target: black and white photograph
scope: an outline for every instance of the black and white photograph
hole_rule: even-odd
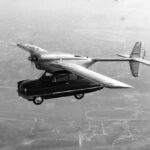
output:
[[[0,0],[0,150],[150,150],[150,0]]]

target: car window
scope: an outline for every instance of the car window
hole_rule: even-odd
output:
[[[46,81],[44,80],[50,80],[52,75],[53,74],[51,74],[47,72],[45,72],[40,78],[40,80]]]
[[[66,74],[60,74],[55,76],[54,76],[52,80],[53,83],[57,83],[66,82],[68,81],[68,75]]]
[[[70,74],[69,77],[69,81],[72,81],[77,80],[77,75],[74,74]]]
[[[53,75],[47,72],[45,74],[46,77],[51,77]]]

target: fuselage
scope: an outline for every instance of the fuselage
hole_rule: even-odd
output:
[[[82,66],[86,68],[87,68],[94,64],[95,62],[92,58],[86,57],[84,57],[77,55],[67,53],[59,52],[49,52],[37,46],[30,44],[18,44],[17,46],[21,47],[22,48],[31,53],[31,55],[28,59],[34,62],[37,69],[42,70],[44,70],[48,72],[53,72],[61,70],[63,70],[63,69],[53,64],[55,64],[59,62],[68,62],[77,64]],[[39,60],[41,61],[38,61]]]
[[[95,63],[96,62],[91,59],[92,58],[85,57],[74,55],[63,53],[58,53],[48,52],[50,53],[42,54],[33,54],[37,57],[43,61],[34,61],[36,68],[40,70],[45,70],[49,72],[54,72],[58,71],[63,70],[62,68],[58,67],[59,66],[54,64],[66,62],[77,64],[81,66],[85,66],[83,67],[87,68]]]

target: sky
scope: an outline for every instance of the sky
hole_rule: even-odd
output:
[[[20,17],[27,15],[30,19],[30,16],[40,14],[41,18],[43,16],[51,17],[51,15],[60,17],[63,16],[69,17],[73,19],[80,18],[76,20],[84,24],[93,21],[92,27],[97,24],[102,24],[99,26],[104,26],[110,24],[110,26],[123,27],[131,27],[144,28],[146,29],[150,27],[150,15],[149,17],[150,11],[149,7],[150,5],[150,1],[148,0],[12,0],[0,0],[0,2],[1,16],[6,13],[11,15],[16,14]]]
[[[107,54],[107,49],[112,49],[110,55],[114,55],[113,51],[123,49],[130,51],[136,41],[144,41],[146,47],[150,47],[150,33],[150,10],[149,8],[150,4],[150,0],[0,0],[0,39],[1,49],[5,50],[6,53],[1,52],[1,57],[2,57],[4,61],[7,57],[9,51],[10,56],[13,58],[12,48],[6,46],[10,43],[31,43],[39,46],[49,50],[53,50],[69,52],[74,52],[81,55],[85,55],[85,51],[88,51],[88,55],[95,56],[98,54],[96,52],[101,50],[106,49],[103,53]],[[147,52],[146,56],[150,56],[150,52]],[[4,58],[2,54],[6,54],[5,57]],[[106,42],[110,42],[107,46]],[[16,50],[16,54],[18,54],[18,50]],[[140,31],[144,30],[144,32]]]

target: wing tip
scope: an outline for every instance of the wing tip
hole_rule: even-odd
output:
[[[120,89],[125,88],[127,88],[125,89],[130,88],[135,88],[133,86],[123,83],[118,83],[116,84],[106,85],[107,88],[112,88],[117,89],[122,88]]]

